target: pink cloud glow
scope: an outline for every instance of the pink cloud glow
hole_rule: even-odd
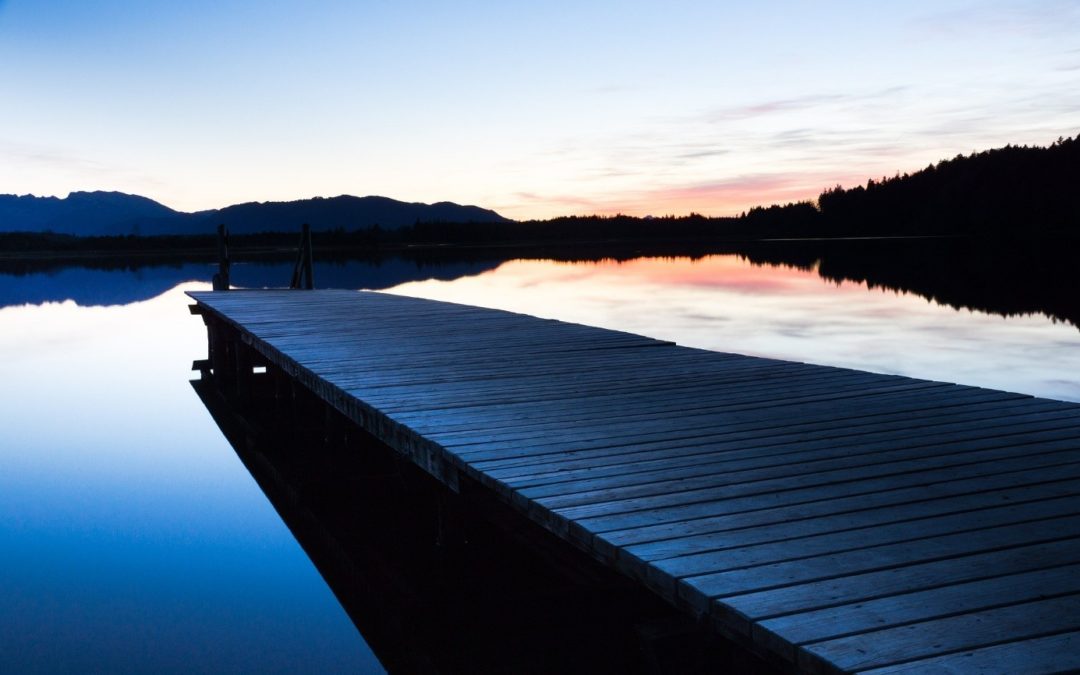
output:
[[[763,206],[816,199],[823,189],[840,184],[851,186],[864,183],[868,176],[852,173],[816,172],[803,174],[787,173],[747,175],[726,180],[653,188],[637,192],[610,193],[591,198],[558,194],[516,193],[517,202],[494,206],[496,210],[509,217],[521,219],[548,218],[558,215],[607,215],[622,214],[636,216],[684,215],[698,213],[708,216],[734,216],[755,206]]]

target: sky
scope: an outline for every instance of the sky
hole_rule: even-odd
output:
[[[595,213],[732,215],[756,205],[814,198],[823,188],[919,169],[942,159],[1009,144],[1044,144],[1080,133],[1080,0],[859,2],[552,0],[546,2],[377,0],[290,2],[282,0],[0,0],[0,193],[64,196],[74,190],[116,190],[145,195],[184,212],[244,202],[374,193],[406,201],[475,203],[516,219]]]

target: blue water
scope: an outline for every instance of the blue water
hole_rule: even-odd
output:
[[[188,384],[191,360],[205,357],[205,331],[197,317],[188,316],[181,286],[145,302],[108,307],[80,307],[71,302],[0,308],[0,375],[4,384],[0,439],[0,672],[378,672],[380,666],[325,583],[242,465]]]
[[[188,311],[184,290],[208,289],[209,265],[109,271],[70,268],[18,277],[0,277],[0,630],[0,672],[372,672],[380,669],[377,659],[230,447],[188,384],[192,360],[206,357],[205,328]],[[395,292],[487,305],[647,334],[688,345],[869,369],[1080,401],[1080,330],[1040,315],[1006,317],[944,307],[917,296],[822,281],[813,271],[750,265],[732,255],[701,259],[656,259],[578,264],[518,261],[423,268],[403,261],[382,265],[319,266],[315,280],[322,286],[388,288]],[[289,266],[238,266],[233,278],[243,286],[284,282]]]

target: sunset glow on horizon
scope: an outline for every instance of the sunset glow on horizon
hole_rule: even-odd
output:
[[[148,196],[178,210],[195,211],[249,201],[278,201],[347,194],[480,205],[517,220],[578,214],[735,215],[753,206],[813,199],[824,189],[917,170],[943,159],[1009,144],[1043,145],[1080,132],[1080,4],[1064,0],[940,1],[885,5],[836,0],[825,3],[610,2],[556,3],[327,2],[310,5],[233,0],[222,2],[0,0],[0,84],[8,104],[0,108],[0,193],[64,196],[78,190],[116,190]]]

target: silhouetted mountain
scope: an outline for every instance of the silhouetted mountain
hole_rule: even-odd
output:
[[[315,230],[358,230],[376,227],[394,230],[421,222],[500,223],[509,221],[493,211],[474,206],[464,206],[449,202],[441,202],[433,204],[407,203],[380,196],[357,197],[344,195],[332,198],[317,198],[286,202],[271,202],[239,204],[203,215],[201,231],[220,222],[227,224],[231,234],[246,234],[271,231],[297,231],[299,224],[308,223]]]
[[[5,195],[0,195],[0,232],[35,231],[50,231],[58,233],[81,235],[151,234],[157,232],[141,231],[140,222],[175,223],[178,227],[184,215],[148,198],[117,192],[72,192],[66,198]]]
[[[0,232],[51,232],[84,236],[210,234],[219,223],[227,224],[231,232],[239,234],[265,232],[297,231],[302,222],[310,224],[315,231],[380,229],[391,230],[426,222],[496,223],[507,222],[505,218],[491,210],[445,202],[433,204],[408,203],[377,196],[362,197],[344,196],[281,202],[248,203],[193,213],[178,212],[148,198],[116,192],[73,192],[67,198],[0,195]]]

